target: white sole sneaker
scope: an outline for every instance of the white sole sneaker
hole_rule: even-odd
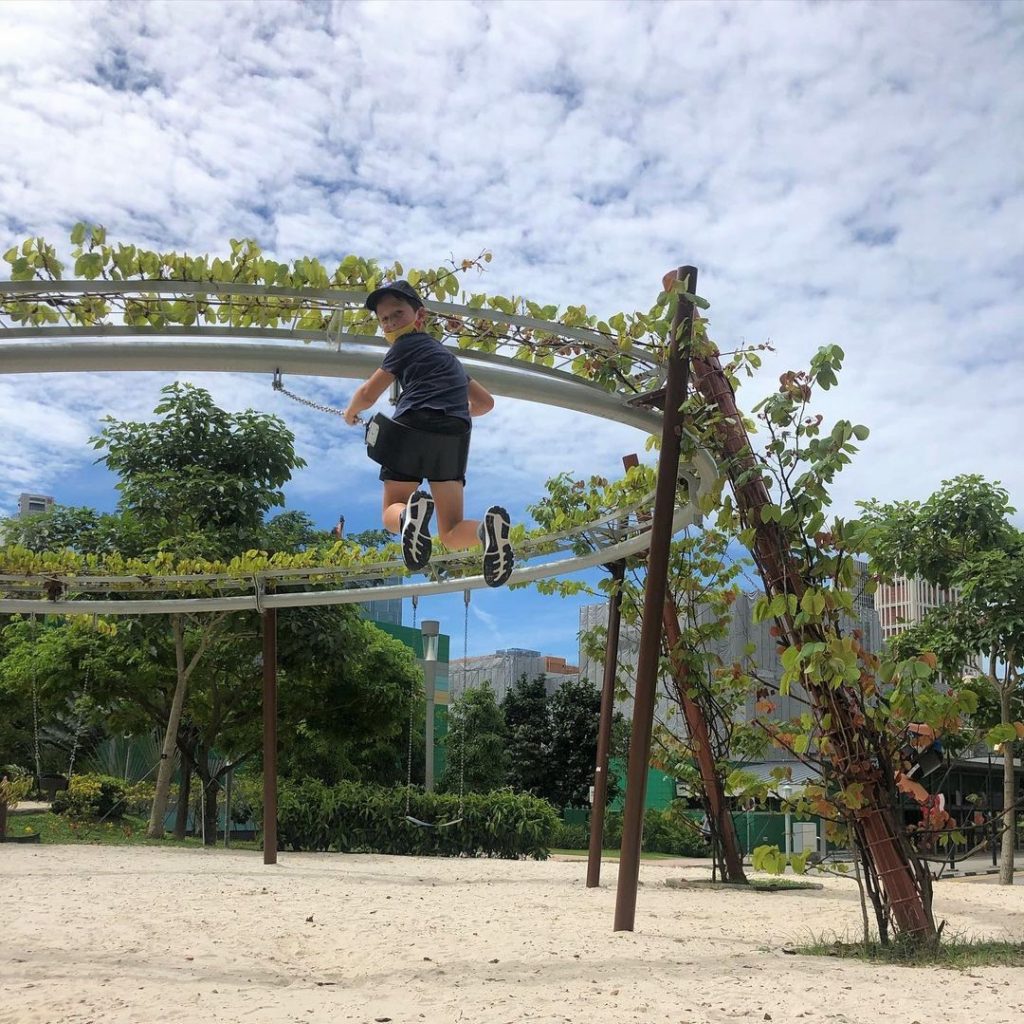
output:
[[[422,569],[428,564],[432,551],[432,543],[429,528],[434,509],[434,502],[430,495],[422,491],[416,491],[410,497],[402,517],[401,536],[404,561],[410,570],[415,571]]]
[[[482,523],[482,538],[484,547],[483,568],[483,575],[488,586],[499,587],[507,581],[514,568],[514,553],[509,539],[510,533],[510,518],[507,510],[499,506],[491,506],[485,513]]]

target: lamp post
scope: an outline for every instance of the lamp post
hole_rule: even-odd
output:
[[[435,620],[424,620],[421,625],[422,638],[426,709],[425,734],[425,791],[432,792],[434,788],[434,717],[439,629],[439,622]]]
[[[785,852],[787,864],[792,853],[792,832],[790,800],[793,793],[793,789],[792,785],[785,783],[779,787],[779,791],[780,795],[785,802],[784,816],[784,830]]]

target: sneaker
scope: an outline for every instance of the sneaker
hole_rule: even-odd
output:
[[[403,555],[407,567],[412,571],[420,570],[428,564],[432,550],[432,544],[429,527],[434,508],[433,498],[427,493],[417,490],[410,496],[405,510],[400,517],[400,525]]]
[[[478,532],[484,547],[483,572],[486,584],[492,587],[499,587],[507,581],[514,568],[514,553],[509,539],[510,533],[510,518],[507,510],[499,506],[492,506],[486,511]]]

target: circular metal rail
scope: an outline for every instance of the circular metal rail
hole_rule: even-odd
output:
[[[341,332],[292,330],[260,327],[144,327],[120,325],[14,328],[0,324],[0,342],[0,373],[190,370],[213,372],[253,372],[363,379],[379,367],[384,339]],[[486,586],[481,575],[461,576],[472,564],[465,552],[451,552],[431,561],[432,582],[366,585],[407,571],[401,562],[390,561],[369,565],[261,571],[246,579],[231,574],[151,578],[86,575],[3,575],[0,590],[16,595],[0,598],[0,612],[39,613],[155,614],[353,603],[462,591]],[[659,435],[662,416],[566,371],[475,349],[458,349],[458,356],[472,376],[497,395],[533,401],[621,423]],[[645,512],[654,496],[647,495],[627,507],[614,510],[571,530],[532,536],[516,547],[518,561],[534,561],[515,570],[508,583],[515,585],[568,574],[641,552],[648,547],[649,520]],[[93,282],[0,282],[0,296],[45,300],[68,295],[152,292],[193,295],[213,291],[319,299],[322,293],[214,283],[97,281]],[[681,462],[680,477],[687,491],[674,512],[673,531],[696,521],[698,505],[716,481],[717,471],[711,456],[692,443],[692,454]],[[197,585],[251,590],[235,596],[132,598],[107,600],[26,598],[25,589],[41,592],[49,580],[77,593],[170,589]],[[509,314],[445,303],[427,303],[435,311],[520,325],[574,342],[607,347],[610,339],[596,332]],[[361,584],[347,589],[268,593],[268,586],[310,585],[317,578]],[[363,302],[366,293],[329,291],[323,301],[339,307]],[[568,551],[570,556],[541,562],[536,559]],[[294,341],[333,343],[312,348]],[[577,548],[592,545],[597,548],[580,553]]]

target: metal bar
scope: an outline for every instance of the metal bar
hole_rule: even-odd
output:
[[[277,686],[277,613],[275,608],[267,608],[262,612],[263,666],[263,840],[264,865],[277,864]]]
[[[137,615],[198,612],[219,610],[240,611],[258,610],[256,596],[247,597],[100,601],[0,599],[0,613]],[[357,603],[407,597],[436,595],[486,587],[482,575],[427,583],[412,583],[381,587],[264,595],[259,605],[264,608],[276,608]],[[542,579],[569,574],[639,553],[648,547],[649,530],[618,544],[579,556],[515,570],[509,580],[509,585],[535,582]],[[674,533],[693,522],[695,511],[691,505],[676,509],[671,528]]]
[[[627,783],[614,919],[614,931],[632,931],[634,927],[648,765],[650,752],[665,594],[672,533],[672,515],[678,483],[681,423],[680,408],[686,396],[690,344],[693,327],[693,303],[679,295],[670,335],[668,369],[655,502],[652,524],[636,676],[633,716],[627,774]],[[679,268],[679,281],[686,281],[686,290],[692,294],[696,291],[697,269],[688,266]],[[679,343],[685,327],[686,341]]]
[[[380,351],[369,347],[346,347],[339,350],[238,342],[139,342],[81,342],[0,343],[0,373],[17,373],[188,370],[207,372],[259,373],[273,374],[277,369],[288,375],[359,379],[367,377],[379,368]],[[472,376],[496,395],[526,400],[609,419],[653,434],[661,427],[659,414],[632,406],[621,397],[570,375],[514,360],[497,361],[467,349],[458,356]]]
[[[614,706],[615,681],[618,658],[622,589],[625,571],[625,559],[620,559],[611,564],[611,575],[614,589],[609,599],[608,619],[594,781],[594,796],[591,808],[591,814],[586,887],[590,888],[597,887],[600,882],[601,856],[603,845],[603,831],[608,784],[609,755]]]

